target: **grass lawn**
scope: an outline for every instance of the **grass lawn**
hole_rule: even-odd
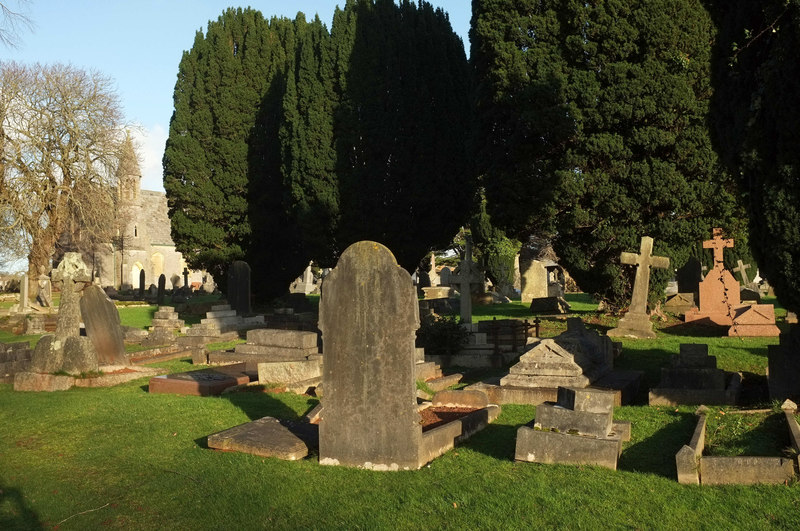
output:
[[[617,472],[588,466],[544,465],[512,461],[517,428],[535,417],[534,406],[505,405],[498,420],[463,444],[418,471],[383,473],[319,465],[316,456],[295,463],[207,449],[206,436],[266,415],[295,420],[316,405],[318,400],[304,395],[247,392],[209,398],[148,394],[146,378],[112,388],[46,393],[14,393],[9,385],[0,385],[0,529],[93,529],[97,528],[210,529],[516,529],[546,528],[723,529],[800,528],[800,482],[785,486],[752,486],[700,487],[676,483],[674,454],[690,439],[695,425],[694,406],[666,407],[628,406],[615,409],[615,418],[632,422],[632,440],[624,445]],[[657,381],[660,368],[683,342],[707,342],[722,368],[742,370],[763,379],[767,347],[778,339],[746,339],[680,335],[664,326],[656,340],[626,340],[617,366],[645,370],[646,386]],[[716,431],[715,451],[728,454],[748,450],[748,437],[774,418],[770,413],[745,418],[738,426],[731,407],[709,419],[709,433]],[[193,369],[188,359],[153,364],[175,372]],[[780,443],[771,442],[766,452],[780,451]],[[610,324],[601,320],[590,325],[600,328]]]

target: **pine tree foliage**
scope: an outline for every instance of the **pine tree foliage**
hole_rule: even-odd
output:
[[[714,11],[721,32],[716,51],[714,73],[715,91],[713,121],[719,150],[733,174],[740,176],[750,216],[751,244],[762,274],[774,288],[780,302],[790,310],[800,311],[800,65],[797,60],[797,51],[800,47],[800,0],[770,0],[762,2],[735,1],[715,2]]]
[[[168,197],[173,239],[190,266],[209,270],[220,284],[225,282],[227,268],[233,260],[244,258],[250,242],[251,229],[248,216],[249,178],[261,169],[250,165],[249,143],[263,96],[275,71],[275,33],[257,10],[227,9],[217,21],[209,22],[205,35],[198,30],[192,49],[181,58],[174,96],[174,111],[164,157],[164,186]]]
[[[430,249],[444,247],[467,219],[475,190],[467,149],[467,136],[470,126],[470,74],[461,40],[453,32],[446,14],[425,2],[415,3],[405,0],[396,5],[392,0],[358,0],[348,2],[344,11],[336,14],[332,30],[340,102],[335,119],[339,203],[338,252],[357,240],[370,239],[386,244],[392,250],[401,265],[412,270]]]
[[[656,254],[669,256],[677,268],[686,261],[695,242],[708,238],[712,226],[721,226],[734,237],[742,231],[735,189],[713,151],[707,125],[712,90],[709,77],[710,45],[715,36],[713,22],[700,0],[610,0],[599,2],[568,0],[474,0],[471,36],[473,60],[477,80],[477,155],[493,221],[512,234],[542,233],[550,237],[562,263],[582,288],[619,305],[626,302],[634,270],[619,265],[620,251],[638,251],[641,235],[653,236]],[[651,282],[651,296],[662,293],[669,271],[655,273]]]

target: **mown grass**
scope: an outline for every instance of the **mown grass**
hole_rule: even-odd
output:
[[[675,453],[689,440],[696,424],[695,406],[664,407],[628,406],[615,409],[615,419],[632,421],[632,440],[626,443],[616,471],[586,466],[543,465],[513,461],[516,430],[536,416],[534,406],[504,405],[499,419],[462,445],[417,471],[382,473],[319,465],[315,454],[296,463],[207,449],[206,436],[266,415],[295,420],[318,404],[315,398],[285,393],[235,393],[214,398],[148,394],[146,378],[112,388],[46,393],[14,393],[9,385],[0,385],[0,529],[92,529],[96,528],[213,529],[510,529],[552,528],[723,529],[800,528],[800,485],[704,487],[679,485],[675,478]],[[747,339],[669,334],[660,329],[657,340],[626,340],[617,366],[645,371],[644,391],[683,342],[708,342],[722,369],[741,370],[763,378],[766,361],[766,346],[777,342],[777,338]],[[174,373],[198,368],[185,359],[153,364]],[[720,439],[731,453],[750,450],[731,439]],[[741,433],[745,446],[755,427],[728,431]]]

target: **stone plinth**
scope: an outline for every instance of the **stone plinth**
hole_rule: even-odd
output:
[[[200,396],[209,396],[221,394],[224,390],[235,385],[247,384],[252,381],[251,376],[245,373],[244,363],[210,369],[205,369],[169,375],[159,376],[149,379],[149,393],[165,393]]]
[[[581,389],[558,387],[558,399],[556,403],[545,403],[537,406],[536,417],[531,425],[522,426],[518,429],[515,455],[515,460],[545,463],[587,464],[607,467],[615,470],[623,439],[627,440],[630,436],[630,427],[628,423],[614,423],[613,418],[613,411],[615,396],[613,392],[590,389]]]
[[[308,456],[308,447],[303,440],[295,435],[277,419],[270,417],[264,417],[254,421],[208,436],[207,442],[209,447],[214,449],[247,453],[263,457],[273,457],[284,460],[297,460]]]

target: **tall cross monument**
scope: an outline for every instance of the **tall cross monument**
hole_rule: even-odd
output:
[[[640,254],[621,252],[621,264],[637,265],[631,302],[628,313],[620,320],[617,328],[608,331],[608,335],[614,337],[656,338],[647,310],[647,303],[650,275],[650,268],[665,269],[669,267],[669,257],[652,256],[653,246],[653,238],[646,236],[641,238]]]

